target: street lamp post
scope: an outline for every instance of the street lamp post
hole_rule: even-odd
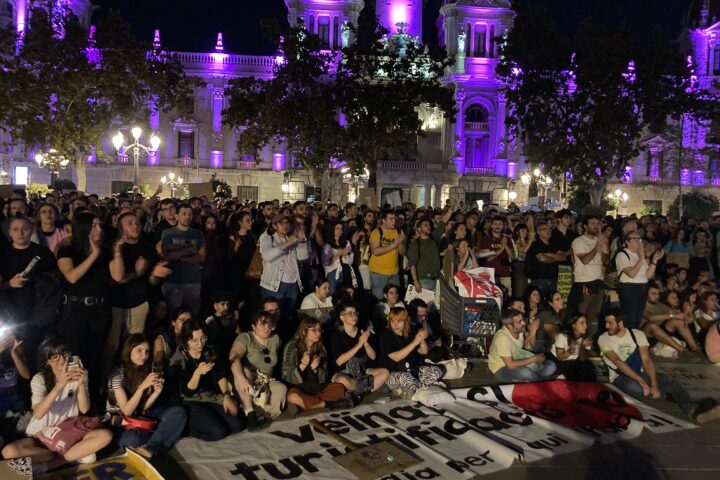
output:
[[[166,176],[161,177],[161,183],[163,186],[169,186],[171,190],[171,198],[175,198],[175,189],[182,187],[184,179],[180,176],[176,176],[172,171]]]
[[[540,197],[540,189],[542,188],[543,203],[546,199],[544,197],[548,188],[553,184],[552,179],[548,176],[543,174],[541,168],[536,168],[531,172],[526,172],[521,175],[521,182],[528,187],[529,194],[534,188],[536,196]],[[541,209],[544,205],[538,205]]]
[[[39,167],[49,169],[51,175],[50,184],[52,185],[59,175],[59,171],[66,168],[69,164],[69,160],[63,156],[55,149],[50,149],[46,152],[38,152],[35,156],[35,160]]]
[[[121,132],[118,132],[112,139],[113,144],[119,154],[127,152],[130,149],[132,149],[134,164],[134,186],[139,188],[139,160],[141,153],[149,155],[151,151],[156,151],[160,145],[161,141],[159,137],[153,132],[150,137],[150,147],[140,144],[139,139],[142,133],[142,129],[136,125],[131,130],[134,142],[124,147],[125,139]]]
[[[620,189],[616,189],[615,191],[610,193],[609,197],[615,200],[616,204],[616,216],[618,216],[621,203],[626,204],[630,196],[625,192]]]

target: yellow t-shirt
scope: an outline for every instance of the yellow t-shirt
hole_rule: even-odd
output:
[[[488,358],[488,368],[493,374],[501,368],[505,366],[505,364],[501,357],[509,357],[515,360],[522,360],[535,354],[523,349],[524,338],[524,334],[520,333],[517,339],[512,336],[507,327],[503,326],[494,336],[490,348]]]
[[[398,262],[398,252],[396,248],[391,251],[379,256],[372,254],[369,261],[369,268],[370,272],[385,275],[393,275],[399,273]],[[369,238],[371,246],[375,242],[380,241],[380,246],[384,247],[390,245],[398,236],[397,230],[393,229],[392,230],[383,228],[383,234],[381,239],[379,229],[373,230]]]

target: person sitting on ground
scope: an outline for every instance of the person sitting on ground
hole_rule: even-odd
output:
[[[7,437],[7,432],[6,428],[11,427],[8,412],[20,413],[28,410],[30,398],[27,394],[27,383],[32,377],[30,369],[25,359],[24,342],[16,337],[13,327],[0,318],[0,418],[4,419],[0,427],[0,436]],[[8,443],[8,438],[3,439]]]
[[[346,389],[343,384],[330,381],[328,369],[327,353],[322,343],[322,327],[319,320],[312,317],[307,316],[302,320],[294,337],[285,347],[283,356],[282,373],[282,378],[290,387],[287,394],[287,401],[289,406],[295,406],[301,409],[336,408],[349,408],[354,405],[351,399],[345,400]]]
[[[587,338],[587,318],[581,314],[576,314],[569,317],[562,325],[559,332],[554,338],[554,342],[550,352],[558,359],[558,373],[564,375],[567,380],[596,382],[593,364],[588,358],[593,339]]]
[[[223,357],[212,345],[207,343],[209,339],[202,326],[191,320],[183,324],[179,337],[178,348],[170,360],[170,377],[179,383],[178,389],[182,394],[182,402],[188,416],[188,436],[207,441],[216,441],[243,430],[245,426],[245,417],[239,413],[237,397],[233,397],[231,387],[228,381],[227,354]]]
[[[701,338],[704,336],[704,332],[718,319],[718,293],[709,290],[701,294],[698,292],[697,304],[697,308],[694,312],[694,319],[695,331]]]
[[[254,431],[264,426],[267,416],[274,418],[281,414],[286,400],[287,386],[273,378],[273,369],[278,364],[280,352],[280,337],[272,331],[272,321],[271,314],[263,311],[256,314],[253,318],[250,332],[244,332],[238,335],[233,344],[229,357],[233,379],[233,383],[239,394],[247,420],[247,427],[249,431]],[[262,417],[258,416],[254,406],[257,406]]]
[[[172,448],[181,436],[186,424],[186,413],[181,407],[166,405],[160,398],[164,388],[164,381],[162,371],[154,371],[153,364],[150,360],[150,344],[143,334],[130,334],[122,347],[121,362],[113,371],[108,380],[107,389],[108,393],[107,408],[108,413],[131,417],[143,416],[157,419],[158,423],[153,432],[135,428],[123,430],[118,439],[119,448],[127,447],[142,456],[149,459],[166,452]]]
[[[562,327],[564,314],[564,299],[561,293],[553,290],[548,293],[545,298],[545,305],[536,317],[538,323],[537,328],[537,339],[535,353],[544,353],[550,351],[554,343],[556,336]]]
[[[425,364],[425,357],[430,349],[426,341],[429,332],[423,328],[411,331],[408,314],[405,309],[395,307],[391,309],[388,315],[388,327],[380,333],[380,360],[379,364],[390,372],[386,385],[391,391],[404,398],[411,398],[419,388],[427,387],[437,382],[442,378],[446,371],[444,366],[440,365]]]
[[[496,379],[502,382],[531,382],[543,380],[551,377],[556,371],[556,364],[541,354],[535,354],[525,348],[533,348],[525,340],[526,321],[522,313],[514,309],[507,309],[502,312],[501,320],[502,328],[497,331],[492,340],[488,357],[488,367]]]
[[[676,351],[679,355],[685,348],[674,335],[679,334],[693,352],[698,352],[698,346],[688,325],[692,322],[692,316],[684,313],[677,313],[668,305],[660,301],[660,286],[655,282],[650,281],[648,289],[647,300],[643,315],[644,322],[641,328],[647,337],[651,338],[655,338],[662,344]]]
[[[532,323],[538,315],[542,307],[542,295],[540,289],[531,284],[526,289],[523,296],[525,304],[525,314],[529,323]]]
[[[393,284],[387,284],[383,289],[383,300],[377,303],[373,311],[371,323],[369,327],[380,331],[384,330],[387,325],[387,315],[392,308],[405,308],[404,303],[400,300],[399,287]]]
[[[625,393],[631,396],[641,400],[645,397],[659,398],[663,395],[671,399],[689,416],[698,423],[704,423],[716,418],[720,418],[720,405],[715,406],[706,411],[702,411],[679,382],[662,374],[656,373],[655,366],[649,352],[649,345],[645,334],[639,330],[625,328],[625,315],[618,309],[613,309],[604,314],[604,322],[607,331],[599,337],[598,342],[604,362],[608,365],[610,382]]]
[[[233,314],[230,310],[230,302],[231,296],[229,292],[219,291],[213,294],[212,298],[213,310],[213,314],[205,319],[205,327],[209,340],[209,344],[214,346],[217,350],[218,357],[227,358],[234,338],[239,332],[235,330],[237,329],[237,322]]]
[[[153,346],[153,363],[164,363],[168,361],[175,351],[177,345],[176,341],[179,336],[183,324],[192,318],[192,313],[189,309],[183,308],[177,308],[170,317],[171,319],[169,328],[155,338]]]
[[[314,291],[303,298],[300,309],[305,310],[317,309],[332,308],[332,299],[330,296],[330,282],[326,279],[319,279],[314,282]]]
[[[96,453],[109,444],[112,439],[111,431],[104,429],[96,429],[88,431],[76,443],[54,442],[53,438],[73,433],[73,424],[65,420],[87,414],[90,408],[87,371],[80,362],[72,368],[68,368],[69,349],[67,345],[54,336],[42,341],[38,349],[38,360],[39,372],[33,376],[31,383],[32,397],[32,416],[26,430],[28,437],[9,444],[2,449],[2,456],[6,459],[30,457],[33,463],[33,473],[40,473],[68,462],[91,463],[96,460]]]
[[[388,370],[383,368],[369,368],[370,361],[375,361],[377,355],[375,350],[369,342],[369,338],[373,331],[369,328],[361,331],[358,326],[359,316],[357,307],[353,301],[342,301],[334,308],[333,317],[339,321],[339,327],[333,334],[330,341],[331,365],[335,372],[331,380],[343,384],[349,392],[360,395],[380,389],[384,384],[389,374]]]

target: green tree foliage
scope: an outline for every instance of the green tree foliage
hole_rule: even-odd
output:
[[[223,122],[232,127],[240,127],[242,132],[237,145],[239,151],[256,156],[263,147],[273,144],[284,144],[286,151],[293,156],[297,165],[302,165],[323,171],[328,168],[329,159],[340,155],[338,144],[340,129],[337,119],[337,100],[330,78],[331,55],[321,52],[321,42],[318,36],[310,35],[302,28],[283,29],[276,23],[268,23],[266,27],[269,35],[279,39],[280,53],[271,79],[267,80],[256,77],[244,77],[231,80],[227,91],[228,105],[223,112]]]
[[[68,179],[56,179],[51,183],[50,188],[54,191],[73,191],[78,189],[75,183]]]
[[[284,30],[279,47],[284,61],[278,62],[272,79],[243,78],[232,81],[228,90],[229,104],[224,113],[224,121],[227,125],[244,129],[237,148],[244,153],[257,154],[260,149],[272,143],[284,144],[296,167],[300,165],[325,173],[336,162],[345,162],[354,174],[361,174],[366,167],[370,171],[369,184],[375,186],[378,162],[389,155],[398,154],[413,155],[417,137],[423,133],[417,110],[422,107],[438,108],[447,114],[453,114],[455,106],[451,88],[442,83],[443,72],[452,61],[441,54],[431,54],[407,35],[392,36],[389,40],[382,38],[386,34],[372,12],[362,14],[357,28],[351,28],[355,41],[341,53],[330,54],[321,50],[321,40],[300,27]],[[275,26],[270,33],[278,36],[279,30]]]
[[[218,193],[218,187],[220,187],[224,195],[224,198],[228,199],[233,198],[232,189],[228,183],[224,179],[217,178],[217,174],[213,174],[211,178],[211,184],[213,192]]]
[[[710,218],[715,213],[720,211],[720,200],[713,194],[694,189],[687,193],[682,193],[682,214],[683,218],[706,219]],[[668,215],[678,220],[679,204],[680,196],[678,196],[668,210]]]
[[[152,52],[152,47],[135,39],[127,23],[113,10],[99,23],[94,42],[89,42],[89,33],[68,10],[62,38],[57,35],[47,14],[42,10],[36,10],[32,16],[21,48],[15,53],[15,39],[9,28],[0,35],[0,100],[0,127],[8,131],[16,141],[21,141],[31,148],[53,148],[75,162],[79,189],[85,190],[85,158],[94,151],[102,158],[101,146],[113,127],[124,123],[147,122],[151,98],[159,110],[166,112],[192,103],[193,90],[198,84],[197,80],[186,77],[180,64],[161,52]]]
[[[544,164],[545,171],[557,177],[571,170],[575,183],[586,186],[593,205],[599,205],[608,180],[621,177],[626,167],[641,151],[643,136],[649,131],[662,132],[683,113],[701,116],[709,105],[707,93],[691,90],[689,72],[677,47],[656,33],[647,42],[641,43],[627,30],[583,22],[572,39],[561,38],[553,24],[544,18],[544,13],[538,9],[519,6],[515,23],[502,49],[502,59],[498,72],[509,85],[507,96],[510,107],[509,127],[511,135],[521,143],[526,160],[533,165]]]

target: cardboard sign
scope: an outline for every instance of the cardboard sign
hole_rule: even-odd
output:
[[[207,197],[210,201],[214,199],[214,193],[211,182],[207,183],[192,183],[188,184],[189,193],[191,197]]]

